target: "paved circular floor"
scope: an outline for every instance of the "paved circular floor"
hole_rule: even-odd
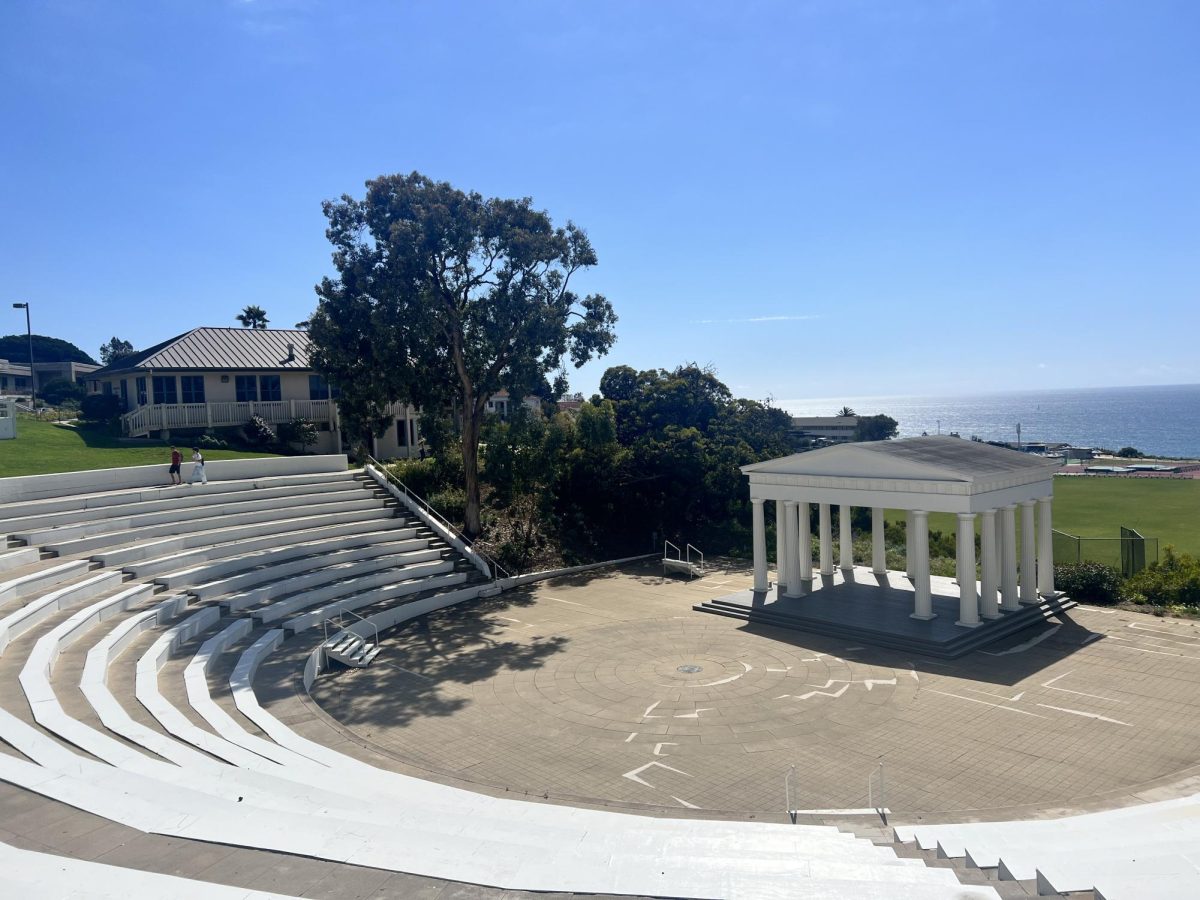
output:
[[[990,649],[953,661],[936,661],[691,611],[692,603],[745,588],[750,573],[729,570],[691,582],[662,579],[652,566],[540,584],[465,608],[446,610],[384,638],[384,652],[370,669],[334,673],[319,680],[312,695],[344,737],[382,753],[403,769],[448,782],[569,802],[781,818],[786,807],[784,777],[792,765],[793,807],[829,815],[868,807],[868,778],[883,762],[887,804],[899,820],[932,816],[997,817],[1109,806],[1168,795],[1200,759],[1200,633],[1194,623],[1083,607]],[[277,699],[277,714],[311,700]]]

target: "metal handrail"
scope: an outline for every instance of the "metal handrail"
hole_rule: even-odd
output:
[[[686,544],[687,562],[691,565],[691,554],[693,550],[700,557],[700,569],[703,570],[705,566],[704,554],[697,548],[689,543]]]
[[[664,548],[663,553],[664,559],[669,559],[682,560],[682,551],[678,546],[668,540],[664,540]],[[674,557],[669,557],[667,549],[668,547],[672,548],[676,551]]]
[[[492,557],[476,548],[474,542],[419,495],[409,489],[407,485],[385,466],[368,453],[367,458],[382,475],[399,489],[404,492],[405,496],[413,500],[428,514],[436,520],[486,562],[492,570],[493,581],[502,577],[513,577],[511,573],[506,570]]]
[[[377,625],[365,617],[353,610],[339,608],[337,612],[339,627],[341,627],[341,617],[343,613],[348,613],[356,618],[372,627],[375,635],[375,646],[380,647],[379,629]]]
[[[795,772],[796,767],[794,764],[790,766],[785,775],[785,810],[795,825],[797,815],[797,811],[793,805],[791,793],[791,779]]]
[[[328,645],[329,639],[327,625],[333,623],[339,632],[347,630],[342,621],[341,616],[343,612],[347,612],[366,623],[374,630],[375,638],[375,648],[380,646],[379,630],[377,625],[366,618],[357,613],[352,610],[338,610],[336,620],[331,616],[323,617],[322,622],[324,634],[324,643]]]
[[[887,823],[887,812],[884,777],[884,761],[880,757],[879,766],[868,775],[868,808],[875,810],[881,817],[885,826]],[[875,807],[873,793],[873,781],[878,776],[880,805]]]

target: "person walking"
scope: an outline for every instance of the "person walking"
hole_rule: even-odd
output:
[[[172,445],[171,449],[169,475],[171,485],[182,485],[181,472],[182,455],[176,447]]]
[[[204,457],[198,447],[194,447],[191,459],[194,465],[189,481],[189,485],[194,483],[199,479],[202,484],[207,484],[207,480]]]

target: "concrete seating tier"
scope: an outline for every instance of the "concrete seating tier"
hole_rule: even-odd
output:
[[[1200,894],[1200,795],[1063,818],[1020,821],[898,827],[894,830],[898,842],[916,841],[923,850],[935,849],[944,858],[964,857],[968,865],[986,869],[995,868],[1002,880],[1035,880],[1040,894],[1092,891],[1105,900],[1133,900],[1143,898],[1194,898]]]
[[[106,495],[106,504],[60,508],[53,512],[28,510],[33,504],[18,504],[18,509],[6,508],[0,522],[0,533],[15,535],[18,530],[50,529],[109,519],[117,512],[123,517],[150,516],[144,524],[199,515],[198,510],[221,504],[275,499],[283,501],[295,498],[301,485],[305,496],[346,491],[362,491],[363,484],[355,480],[351,472],[308,477],[302,482],[277,483],[272,486],[263,486],[257,482],[212,483],[192,489],[185,485],[155,490],[153,497],[146,498],[144,492]],[[64,499],[38,502],[64,507]],[[28,511],[19,511],[24,505]]]
[[[261,501],[228,499],[181,509],[205,514],[168,515],[180,489],[134,489],[89,498],[54,498],[21,504],[30,516],[43,517],[27,527],[10,515],[15,534],[48,537],[45,546],[99,555],[104,568],[80,559],[55,574],[10,588],[11,602],[0,610],[0,739],[21,754],[0,753],[0,779],[144,832],[262,849],[508,889],[702,897],[888,898],[888,900],[997,897],[991,889],[962,886],[950,873],[825,826],[662,819],[488,797],[377,768],[295,734],[257,701],[253,673],[276,647],[299,641],[319,652],[326,619],[348,609],[367,615],[353,632],[382,628],[496,588],[424,526],[395,516],[372,489],[345,507],[337,489],[310,473],[293,482],[301,501],[281,492],[288,479],[240,492],[272,491]],[[31,858],[0,868],[0,887],[45,895],[65,882],[58,876],[92,877],[72,861],[56,864]],[[97,884],[135,895],[226,896],[224,888],[164,881],[144,873],[94,869]],[[113,515],[72,524],[45,524],[71,509],[106,509]]]
[[[195,900],[266,900],[288,897],[282,894],[232,887],[220,884],[110,865],[22,849],[0,842],[0,895],[17,898],[58,898],[87,896],[93,898],[152,898],[185,897]]]

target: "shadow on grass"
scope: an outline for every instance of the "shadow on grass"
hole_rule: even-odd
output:
[[[161,446],[161,442],[155,443],[136,444],[124,443],[119,439],[118,433],[111,429],[101,426],[88,425],[84,426],[72,426],[55,423],[53,428],[66,432],[77,435],[85,446],[92,449],[127,449],[132,446],[143,446],[150,447]]]

